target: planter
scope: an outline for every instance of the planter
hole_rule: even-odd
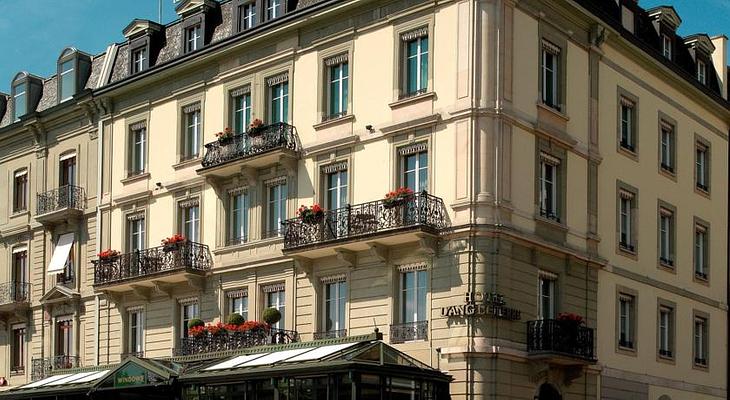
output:
[[[178,250],[181,242],[175,242],[177,243],[172,243],[163,245],[163,251],[166,252],[170,252]]]

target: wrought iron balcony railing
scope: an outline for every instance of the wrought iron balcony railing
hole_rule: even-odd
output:
[[[550,320],[536,320],[527,322],[527,351],[529,355],[546,354],[552,354],[578,358],[590,361],[594,360],[594,330],[580,325],[572,321]]]
[[[60,187],[37,195],[37,215],[42,215],[66,209],[84,210],[86,201],[84,188],[72,185],[65,185]]]
[[[395,203],[387,203],[383,200],[368,202],[325,211],[323,218],[317,221],[304,221],[300,218],[290,219],[284,222],[284,246],[285,250],[381,233],[406,228],[419,227],[436,232],[448,226],[446,210],[442,199],[424,192],[420,192]]]
[[[317,332],[314,332],[313,337],[314,340],[331,339],[342,338],[347,336],[347,329],[341,329],[339,330],[333,330]]]
[[[202,161],[203,168],[209,168],[224,164],[229,162],[254,156],[276,149],[288,149],[293,151],[297,151],[298,147],[295,127],[285,123],[275,123],[257,128],[251,129],[245,133],[235,135],[229,138],[221,139],[205,144],[206,152]]]
[[[213,335],[211,334],[206,334],[198,336],[192,336],[180,339],[180,346],[172,351],[174,356],[184,356],[217,352],[231,350],[235,350],[265,345],[294,343],[299,341],[299,334],[295,331],[272,328],[269,331],[261,330],[242,332],[231,332]]]
[[[427,340],[428,338],[428,321],[417,321],[407,323],[391,325],[390,328],[390,342],[396,344],[410,341]]]
[[[51,371],[76,368],[80,367],[80,359],[78,356],[60,355],[46,358],[33,358],[31,362],[31,380],[33,381],[45,378]]]
[[[31,284],[26,282],[7,282],[9,283],[0,284],[0,304],[23,303],[30,301],[30,292]]]
[[[173,245],[161,246],[136,251],[102,259],[91,260],[95,267],[94,276],[94,285],[100,285],[112,284],[131,279],[179,270],[202,272],[210,270],[212,262],[207,244],[206,245],[190,241],[184,241]]]

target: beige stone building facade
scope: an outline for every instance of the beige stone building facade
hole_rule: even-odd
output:
[[[122,31],[126,39],[94,57],[69,48],[59,57],[59,75],[45,80],[24,73],[15,78],[11,95],[0,96],[0,154],[9,190],[0,218],[6,268],[0,274],[8,288],[0,302],[4,325],[0,335],[0,373],[15,387],[48,375],[116,366],[130,356],[187,364],[223,354],[188,334],[188,321],[224,322],[233,312],[258,321],[266,308],[277,308],[283,316],[273,329],[276,342],[333,343],[380,331],[383,342],[453,379],[448,388],[452,399],[718,399],[727,397],[727,143],[730,120],[727,98],[726,37],[676,34],[681,19],[670,6],[646,10],[632,0],[357,1],[189,0],[178,4],[179,19],[167,26],[135,19]],[[350,398],[382,398],[365,392],[362,376]],[[302,218],[299,207],[323,206],[324,213]],[[161,243],[177,233],[186,239],[179,244]],[[385,195],[403,186],[412,190],[404,195]],[[70,64],[75,77],[69,93],[67,73]],[[20,387],[7,396],[28,397]],[[280,387],[271,396],[287,398]],[[566,320],[580,315],[583,325]]]

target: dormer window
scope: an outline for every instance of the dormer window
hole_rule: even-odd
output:
[[[706,64],[705,62],[701,60],[697,60],[696,66],[697,70],[697,78],[700,83],[704,85],[706,84]]]
[[[202,28],[201,24],[195,24],[195,25],[188,27],[185,32],[186,42],[186,52],[191,52],[197,50],[202,47]]]
[[[280,17],[283,13],[283,0],[266,0],[266,19],[271,20]]]
[[[129,41],[127,46],[129,69],[131,75],[139,73],[149,69],[150,65],[153,65],[160,48],[162,42],[163,26],[152,21],[140,19],[135,19],[123,30],[123,34]]]
[[[28,83],[24,82],[19,84],[14,85],[12,90],[13,94],[13,117],[14,121],[18,121],[21,117],[27,113],[27,84]]]
[[[57,62],[58,100],[59,103],[72,99],[84,86],[90,74],[91,66],[91,56],[81,52],[74,48],[66,48],[59,57]]]
[[[672,40],[670,36],[666,34],[662,34],[662,52],[664,57],[670,60],[672,60]]]
[[[246,4],[240,5],[238,10],[239,16],[239,31],[241,31],[255,27],[256,21],[256,2],[252,2]]]
[[[72,98],[76,91],[74,60],[69,60],[62,63],[59,68],[60,76],[59,74],[60,102],[68,100]]]
[[[145,46],[132,50],[131,55],[132,53],[131,61],[132,59],[132,73],[135,74],[144,71],[146,68],[148,59],[146,46]]]

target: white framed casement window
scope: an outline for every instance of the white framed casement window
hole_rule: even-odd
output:
[[[326,69],[327,83],[327,99],[326,114],[324,120],[332,119],[347,115],[348,111],[349,91],[349,62],[348,53],[344,53],[337,56],[328,58],[324,61]]]
[[[147,50],[147,46],[143,46],[136,49],[131,52],[132,62],[132,73],[134,74],[144,71],[146,63],[148,59]]]
[[[76,92],[76,75],[74,66],[76,62],[74,58],[61,63],[59,66],[59,71],[60,75],[59,79],[60,97],[61,102],[71,99]]]
[[[695,183],[697,188],[704,192],[709,192],[709,148],[705,144],[698,142],[695,148]]]
[[[636,147],[635,142],[635,103],[625,97],[621,97],[620,102],[620,146],[625,149],[634,152]]]
[[[343,162],[344,168],[325,173],[325,193],[326,191],[325,206],[327,210],[334,210],[346,206],[348,203],[348,175],[347,164]]]
[[[673,336],[672,332],[673,328],[673,309],[666,306],[659,306],[658,325],[658,352],[661,357],[669,358],[673,358]]]
[[[705,85],[706,83],[707,70],[706,63],[702,60],[697,60],[696,67],[696,71],[697,79],[701,84]]]
[[[670,36],[666,34],[662,34],[662,53],[664,57],[670,60],[672,59],[673,55],[673,44],[672,40]]]
[[[708,279],[708,273],[707,269],[708,261],[708,248],[709,244],[708,239],[708,232],[707,227],[696,223],[694,234],[694,273],[696,278],[705,281]]]
[[[13,86],[13,121],[19,121],[20,117],[26,114],[28,105],[27,92],[28,83],[22,82]]]
[[[619,293],[619,332],[618,343],[619,347],[629,349],[634,349],[634,332],[635,318],[634,314],[635,306],[635,300],[634,296],[622,293]]]
[[[663,123],[660,130],[660,166],[662,170],[672,173],[674,173],[674,129],[672,126]]]
[[[56,317],[55,330],[55,355],[64,358],[63,362],[68,363],[71,367],[72,361],[68,357],[75,355],[73,324],[73,316],[71,315]]]
[[[226,293],[226,296],[228,300],[228,315],[236,313],[242,316],[244,320],[248,320],[248,313],[249,309],[248,298],[248,289],[240,289],[238,290],[233,290]]]
[[[178,202],[179,226],[179,231],[188,241],[199,242],[200,240],[200,207],[198,198],[194,198]]]
[[[283,7],[283,0],[266,0],[266,19],[271,20],[282,16],[284,12]]]
[[[559,89],[560,79],[560,63],[561,51],[560,47],[544,39],[542,40],[541,63],[541,70],[542,84],[541,91],[543,104],[559,111],[561,110]]]
[[[232,90],[230,93],[232,112],[232,116],[231,121],[234,134],[242,134],[246,132],[252,121],[251,117],[252,107],[252,103],[250,85],[246,85],[240,88]]]
[[[265,79],[268,87],[269,109],[269,123],[284,123],[288,122],[289,114],[289,86],[288,73],[284,73],[279,75]]]
[[[143,356],[144,348],[144,310],[141,308],[128,309],[128,352],[139,357]]]
[[[190,26],[185,29],[185,52],[188,53],[199,49],[202,45],[202,24],[196,24],[191,26]]]
[[[343,331],[346,327],[346,320],[347,284],[345,274],[322,278],[321,282],[324,295],[322,304],[323,310],[323,318],[321,326],[324,332],[330,332]]]
[[[229,191],[229,206],[230,214],[228,239],[227,244],[231,245],[236,244],[245,243],[248,239],[248,234],[249,214],[250,204],[249,195],[246,189],[241,188]]]
[[[19,375],[25,372],[26,356],[26,324],[16,324],[11,326],[11,332],[12,336],[11,349],[10,371],[11,375]]]
[[[399,267],[400,277],[400,321],[403,323],[415,323],[428,321],[427,306],[428,272],[425,265],[419,265],[415,267],[407,266]]]
[[[662,207],[660,207],[659,214],[659,258],[660,264],[669,267],[673,267],[674,263],[673,256],[674,252],[673,245],[674,216],[672,211]]]
[[[621,189],[619,192],[619,246],[621,249],[633,252],[635,249],[635,245],[633,231],[633,223],[634,219],[633,214],[635,207],[635,197],[633,193],[622,190]]]
[[[28,169],[22,169],[14,172],[13,195],[13,212],[16,213],[21,212],[27,210],[28,174]]]
[[[429,186],[429,171],[428,144],[425,142],[420,142],[412,145],[405,146],[398,148],[400,167],[400,174],[399,185],[405,187],[409,188],[416,193],[420,192],[427,191]]]
[[[286,220],[287,212],[287,206],[288,190],[286,177],[280,177],[266,182],[267,189],[266,224],[266,232],[265,237],[272,237],[281,235],[281,223]]]
[[[183,107],[183,124],[182,147],[181,145],[182,154],[181,161],[189,160],[199,157],[200,153],[202,135],[201,132],[202,121],[201,112],[201,104],[199,102]]]
[[[400,98],[405,98],[428,92],[429,76],[429,28],[424,26],[401,34],[403,61],[403,80],[401,90]]]
[[[254,1],[249,3],[243,4],[239,6],[238,14],[239,16],[239,31],[241,31],[253,28],[256,24],[256,1]]]
[[[560,221],[558,202],[558,184],[560,159],[544,153],[540,153],[540,172],[539,181],[540,215],[551,220]]]
[[[188,338],[188,323],[193,319],[199,318],[199,304],[197,299],[185,299],[179,301],[180,319],[180,338]]]
[[[537,318],[541,320],[548,320],[556,318],[556,305],[557,301],[556,296],[556,289],[557,275],[546,271],[540,270],[538,273],[538,303]]]
[[[285,323],[286,300],[285,285],[282,283],[273,284],[261,286],[265,296],[265,307],[277,309],[281,314],[281,319],[277,323],[272,325],[272,328],[281,329],[285,329],[286,324]]]
[[[146,221],[144,213],[135,213],[127,216],[127,248],[129,252],[134,252],[143,250],[146,246],[146,237],[145,235]]]
[[[139,175],[145,172],[146,168],[147,129],[145,120],[137,123],[130,125],[129,129],[130,139],[130,157],[129,176]]]
[[[708,363],[708,329],[707,318],[696,316],[694,317],[693,332],[693,344],[694,364],[703,367],[707,367]]]

